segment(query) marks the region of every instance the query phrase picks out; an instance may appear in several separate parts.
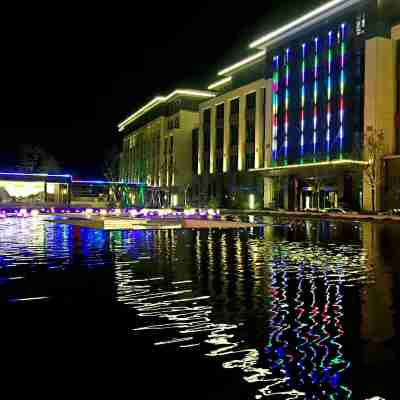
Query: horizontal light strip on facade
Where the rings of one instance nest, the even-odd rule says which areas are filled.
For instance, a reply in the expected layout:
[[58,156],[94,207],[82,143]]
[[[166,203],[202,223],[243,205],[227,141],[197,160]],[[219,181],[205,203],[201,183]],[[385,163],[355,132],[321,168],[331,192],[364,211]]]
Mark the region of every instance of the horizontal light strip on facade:
[[327,18],[352,6],[365,1],[366,0],[333,0],[319,7],[297,19],[273,31],[250,43],[249,48],[264,48],[277,41],[306,28]]
[[232,81],[232,77],[230,75],[229,77],[222,79],[209,85],[207,89],[210,90],[212,90],[219,87],[224,85]]
[[333,160],[331,161],[316,162],[301,164],[296,164],[281,166],[263,168],[253,169],[250,170],[251,172],[266,171],[285,170],[305,168],[314,167],[333,166],[349,164],[364,166],[368,165],[368,161],[350,160]]
[[265,50],[263,50],[259,52],[240,61],[218,72],[218,76],[222,76],[232,72],[246,65],[256,61],[259,60],[263,59],[265,55]]
[[125,127],[144,114],[160,104],[164,103],[169,100],[176,95],[182,95],[194,97],[210,98],[215,97],[215,93],[205,91],[197,90],[181,89],[177,89],[172,92],[168,95],[164,97],[165,96],[158,96],[153,99],[137,111],[121,122],[118,126],[118,131],[121,132]]

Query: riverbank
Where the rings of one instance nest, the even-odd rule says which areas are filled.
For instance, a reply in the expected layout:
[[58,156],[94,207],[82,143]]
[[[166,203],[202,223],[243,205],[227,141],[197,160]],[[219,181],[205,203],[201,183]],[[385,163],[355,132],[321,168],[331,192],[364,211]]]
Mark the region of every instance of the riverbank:
[[383,223],[400,223],[400,216],[380,215],[373,215],[354,212],[342,213],[333,213],[311,212],[289,211],[279,210],[275,211],[271,210],[248,210],[226,209],[221,209],[220,211],[221,215],[241,215],[245,214],[257,216],[261,216],[282,217],[292,219],[298,218],[301,219],[328,219],[330,220],[335,219],[339,220],[360,221]]

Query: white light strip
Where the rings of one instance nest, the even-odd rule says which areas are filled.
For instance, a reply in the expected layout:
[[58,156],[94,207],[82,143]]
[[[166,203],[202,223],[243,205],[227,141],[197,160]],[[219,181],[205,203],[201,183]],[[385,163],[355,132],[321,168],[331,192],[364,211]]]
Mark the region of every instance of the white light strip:
[[243,66],[259,59],[263,58],[265,54],[265,50],[263,50],[259,52],[236,63],[218,72],[218,76],[222,76],[227,74]]
[[368,161],[350,160],[335,160],[331,161],[316,162],[301,164],[296,164],[283,166],[269,167],[265,168],[251,169],[250,172],[265,171],[272,171],[279,170],[294,169],[305,168],[319,166],[341,165],[346,164],[352,164],[364,166],[368,165]]
[[137,111],[131,115],[119,124],[118,125],[118,130],[121,131],[130,123],[140,116],[142,115],[157,105],[162,103],[165,101],[165,97],[157,96]]
[[178,89],[171,92],[167,97],[158,96],[153,99],[144,106],[134,113],[127,118],[118,125],[118,131],[120,132],[128,125],[136,119],[144,114],[156,106],[165,102],[169,100],[176,95],[183,95],[197,97],[208,98],[215,97],[215,93],[204,91],[198,90],[182,89]]
[[[309,21],[316,17],[333,9],[338,6],[341,6],[337,11],[341,10],[345,8],[358,3],[365,0],[333,0],[319,7],[297,19],[263,36],[250,44],[249,48],[256,48],[261,45],[266,45],[266,43],[276,38],[280,35]],[[302,29],[306,27],[301,26]]]
[[209,85],[207,89],[210,90],[215,89],[228,83],[232,81],[232,76],[228,76],[230,77],[224,78]]
[[176,95],[183,95],[197,97],[210,98],[215,97],[215,93],[205,91],[197,90],[181,89],[177,89],[167,96],[165,97],[165,101],[169,101],[168,100]]

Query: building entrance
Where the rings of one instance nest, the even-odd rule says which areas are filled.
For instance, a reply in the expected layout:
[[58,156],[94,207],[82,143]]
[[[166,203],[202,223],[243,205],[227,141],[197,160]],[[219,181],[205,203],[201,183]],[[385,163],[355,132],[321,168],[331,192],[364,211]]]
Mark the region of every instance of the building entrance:
[[337,191],[329,190],[320,190],[319,192],[304,188],[301,193],[300,210],[318,210],[326,208],[338,208],[338,195]]

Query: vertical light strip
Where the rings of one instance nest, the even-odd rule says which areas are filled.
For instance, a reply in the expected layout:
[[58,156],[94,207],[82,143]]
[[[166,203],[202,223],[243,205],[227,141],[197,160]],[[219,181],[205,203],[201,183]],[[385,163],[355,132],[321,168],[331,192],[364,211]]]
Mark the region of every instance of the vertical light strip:
[[314,40],[315,47],[314,64],[314,79],[313,102],[314,106],[313,117],[313,149],[314,161],[316,161],[317,143],[317,136],[318,114],[317,106],[318,102],[318,75],[319,59],[318,55],[319,51],[318,39],[317,36]]
[[345,54],[346,50],[345,41],[345,24],[343,23],[340,28],[341,35],[340,52],[340,94],[339,117],[339,147],[340,159],[344,158],[343,157],[343,149],[344,127],[344,102],[345,80]]
[[273,60],[274,61],[273,84],[273,127],[272,150],[272,162],[275,167],[277,160],[277,151],[278,129],[279,95],[279,56],[275,56]]
[[332,30],[328,34],[328,71],[327,94],[327,125],[326,142],[326,146],[327,160],[331,159],[330,158],[330,152],[331,148],[330,147],[331,125],[331,110],[332,88],[332,64],[333,60],[332,51]]
[[285,55],[285,113],[284,136],[284,162],[286,166],[288,163],[288,141],[289,119],[289,66],[289,56],[290,50],[286,48]]
[[301,75],[301,80],[302,84],[301,89],[301,117],[300,115],[301,122],[300,126],[301,130],[300,145],[300,158],[301,156],[300,162],[303,163],[304,161],[304,141],[305,119],[305,83],[306,61],[306,45],[304,42],[302,45],[302,52]]

